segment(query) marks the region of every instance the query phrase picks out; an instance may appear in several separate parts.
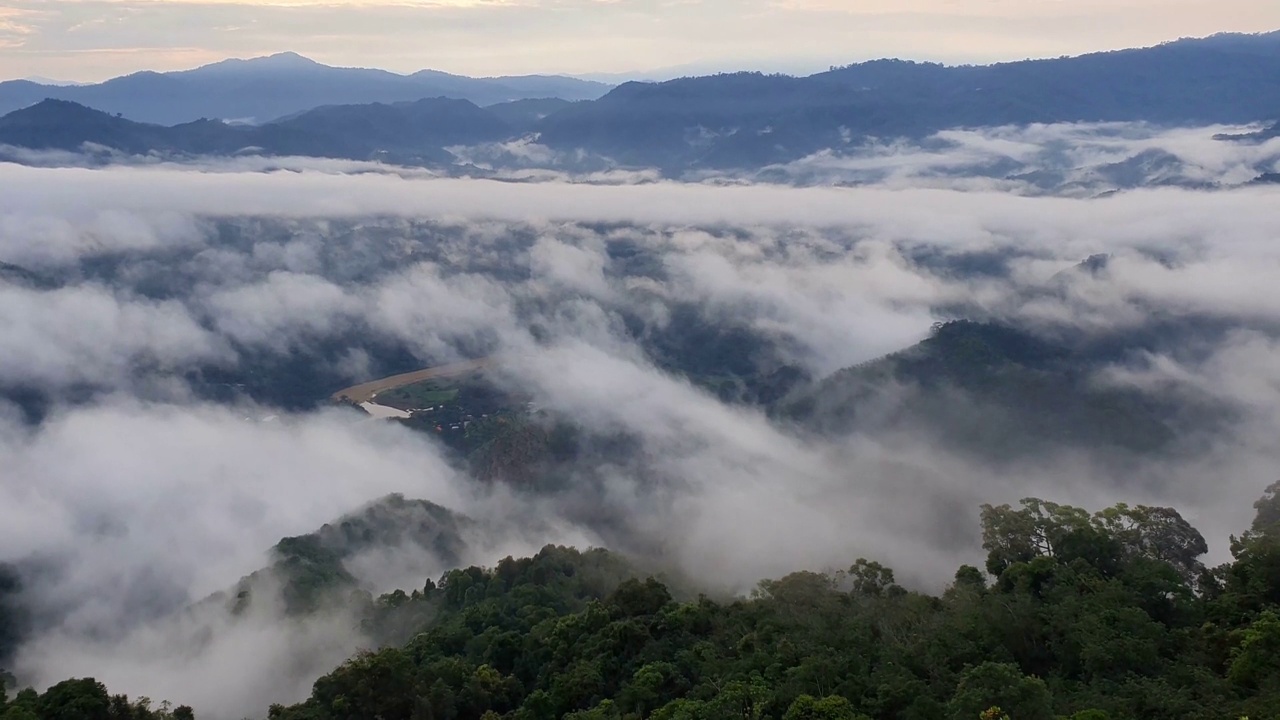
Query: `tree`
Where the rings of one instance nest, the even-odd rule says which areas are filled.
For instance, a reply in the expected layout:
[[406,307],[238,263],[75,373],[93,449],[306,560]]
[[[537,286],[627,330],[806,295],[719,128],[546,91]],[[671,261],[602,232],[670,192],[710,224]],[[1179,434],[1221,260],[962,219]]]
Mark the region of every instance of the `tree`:
[[1205,569],[1198,558],[1208,552],[1208,546],[1202,535],[1172,508],[1141,506],[1132,507],[1121,503],[1095,514],[1093,523],[1119,541],[1129,556],[1144,557],[1164,562],[1174,567],[1187,583],[1194,582]]
[[1221,570],[1226,590],[1225,601],[1239,605],[1245,611],[1255,610],[1267,605],[1280,604],[1280,534],[1246,532],[1242,538],[1231,538],[1231,550],[1235,562]]
[[967,589],[981,591],[986,589],[986,579],[978,568],[970,565],[962,565],[957,571],[954,576],[954,587]]
[[607,604],[617,608],[626,616],[639,616],[657,613],[672,600],[670,593],[662,583],[653,578],[648,578],[642,582],[635,579],[629,579],[620,584],[607,601]]
[[461,703],[468,715],[479,715],[491,710],[497,709],[507,711],[516,692],[506,678],[491,666],[479,665],[465,682],[461,695]]
[[1054,503],[1034,498],[1022,499],[1020,509],[1015,509],[1008,505],[994,506],[988,504],[981,506],[981,518],[983,549],[988,551],[987,571],[997,578],[1011,565],[1044,556],[1053,557],[1059,543],[1071,532],[1090,526],[1090,519],[1087,512],[1079,508]]
[[66,680],[53,685],[41,695],[37,703],[37,713],[42,720],[111,720],[110,708],[111,704],[110,697],[105,686],[92,678]]
[[1251,690],[1268,689],[1280,689],[1280,616],[1269,610],[1261,613],[1258,619],[1243,632],[1240,645],[1233,650],[1227,677],[1237,685]]
[[860,558],[848,569],[848,575],[852,583],[852,593],[860,595],[878,596],[896,588],[900,590],[896,584],[893,570],[876,562]]
[[415,669],[409,657],[399,649],[390,648],[375,652],[363,651],[331,673],[316,681],[313,691],[313,698],[331,718],[354,720],[380,717],[384,720],[408,719],[412,712],[416,693]]
[[599,701],[605,689],[605,679],[598,662],[583,659],[574,663],[563,672],[557,675],[550,689],[550,693],[559,711],[563,713],[586,708]]
[[553,720],[556,716],[554,702],[545,690],[538,689],[528,695],[519,709],[516,713],[516,720]]
[[1022,507],[983,505],[981,513],[983,548],[988,551],[987,571],[998,577],[1012,565],[1046,557],[1068,562],[1080,558],[1108,576],[1118,572],[1118,562],[1125,559],[1149,559],[1170,565],[1189,586],[1205,572],[1199,558],[1209,550],[1202,535],[1172,508],[1128,505],[1121,503],[1091,515],[1080,508],[1029,498],[1021,501]]
[[759,720],[764,716],[771,689],[757,676],[748,682],[734,681],[727,683],[709,703],[710,717],[731,717],[746,720]]
[[841,696],[828,696],[821,699],[817,699],[810,695],[801,695],[790,705],[782,720],[867,720],[865,715],[856,714],[852,705],[849,700]]
[[619,703],[626,712],[638,714],[643,718],[665,704],[683,689],[683,680],[677,667],[670,662],[653,662],[645,665],[638,669],[620,695]]
[[1280,533],[1280,481],[1276,481],[1267,487],[1262,495],[1253,505],[1256,511],[1255,517],[1251,525],[1250,532],[1259,535]]
[[1024,675],[1014,664],[987,662],[965,671],[948,706],[948,715],[955,720],[973,720],[995,706],[1017,720],[1053,720],[1052,699],[1047,687],[1042,680]]
[[565,720],[618,720],[621,716],[613,701],[606,699],[601,702],[593,708],[589,710],[582,710],[570,713],[564,716]]
[[650,720],[712,720],[716,717],[708,707],[708,703],[703,701],[696,701],[682,698],[675,700],[659,709],[650,716]]

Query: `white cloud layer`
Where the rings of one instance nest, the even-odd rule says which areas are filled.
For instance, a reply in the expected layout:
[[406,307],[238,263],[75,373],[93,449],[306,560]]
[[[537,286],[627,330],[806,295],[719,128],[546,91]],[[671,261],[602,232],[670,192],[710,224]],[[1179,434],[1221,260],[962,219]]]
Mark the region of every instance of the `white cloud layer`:
[[[0,281],[0,384],[58,390],[51,415],[35,428],[11,416],[0,422],[0,560],[55,559],[62,571],[34,585],[61,622],[24,647],[17,670],[41,684],[89,670],[117,691],[191,702],[204,716],[232,718],[304,695],[309,667],[284,679],[268,671],[304,654],[328,663],[361,641],[336,617],[305,627],[283,627],[272,612],[220,630],[220,640],[178,660],[170,651],[192,631],[153,618],[228,585],[264,564],[266,548],[392,491],[425,498],[472,516],[488,531],[472,538],[467,561],[485,563],[550,542],[593,543],[609,539],[583,519],[582,502],[618,517],[616,533],[712,586],[741,590],[760,578],[802,567],[845,566],[859,555],[884,560],[914,585],[937,588],[961,562],[978,561],[976,506],[1037,494],[1094,508],[1122,500],[1176,506],[1203,531],[1223,560],[1226,536],[1248,525],[1252,501],[1277,472],[1273,425],[1280,419],[1280,217],[1274,185],[1211,191],[1148,187],[1103,198],[1031,196],[1001,192],[998,185],[917,187],[935,169],[1036,154],[1033,128],[999,135],[957,134],[929,152],[898,152],[881,184],[846,188],[740,184],[503,182],[375,173],[347,174],[332,166],[271,173],[158,166],[97,169],[0,166],[0,260],[34,272],[38,280]],[[785,358],[818,376],[908,345],[958,308],[1051,329],[1128,330],[1156,318],[1209,318],[1231,329],[1198,345],[1117,365],[1097,381],[1200,391],[1239,410],[1229,438],[1190,453],[1149,459],[1122,474],[1079,449],[992,468],[911,432],[834,438],[801,434],[663,371],[625,327],[638,319],[660,331],[688,309],[720,328],[745,328],[775,342]],[[374,344],[394,344],[424,364],[465,356],[478,347],[506,358],[495,375],[563,418],[637,438],[643,468],[621,462],[599,469],[599,484],[536,499],[474,484],[428,437],[333,411],[305,412],[196,400],[183,372],[272,359],[353,336],[362,340],[328,360],[352,381],[368,379]],[[1175,134],[1161,136],[1159,147],[1221,175],[1240,165],[1243,152]],[[409,556],[367,570],[382,585],[403,574],[410,589],[438,569],[435,557]],[[1094,165],[1112,159],[1112,142],[1091,131],[1073,146]],[[1097,274],[1063,272],[1095,252],[1112,255]],[[106,626],[125,631],[108,645],[92,638]],[[102,391],[86,399],[75,394],[82,384]]]

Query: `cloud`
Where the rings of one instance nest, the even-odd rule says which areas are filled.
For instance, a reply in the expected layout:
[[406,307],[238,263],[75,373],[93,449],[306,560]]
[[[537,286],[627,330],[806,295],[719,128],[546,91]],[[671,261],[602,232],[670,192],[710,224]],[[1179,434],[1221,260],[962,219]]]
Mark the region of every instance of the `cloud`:
[[[8,424],[0,426],[0,460],[7,469],[0,481],[0,561],[39,561],[46,570],[28,577],[26,591],[42,631],[21,649],[14,668],[25,680],[43,685],[76,674],[96,676],[115,689],[198,704],[213,718],[260,714],[270,702],[300,700],[315,677],[369,642],[343,612],[290,620],[266,593],[247,617],[232,619],[218,602],[178,613],[184,606],[230,587],[243,575],[267,564],[265,550],[283,536],[309,532],[376,497],[393,491],[433,499],[484,523],[484,535],[470,535],[465,561],[489,563],[506,554],[528,555],[545,542],[591,543],[589,538],[536,516],[537,502],[522,507],[500,493],[483,493],[460,478],[435,445],[417,434],[335,412],[263,420],[265,411],[256,408],[150,404],[120,398],[58,414],[33,431]],[[385,557],[365,557],[352,566],[378,590],[420,586],[427,577],[437,577],[447,566],[420,548],[387,548]],[[536,537],[522,536],[523,528],[537,528]]]
[[[93,213],[110,210],[124,217],[145,213],[149,219],[163,215],[259,215],[344,218],[372,215],[411,217],[475,217],[522,221],[532,219],[651,223],[740,225],[793,224],[801,217],[806,225],[875,225],[924,238],[941,237],[951,242],[987,240],[1002,231],[1032,230],[1031,241],[1040,242],[1045,233],[1068,235],[1094,223],[1073,213],[1077,204],[1058,198],[1021,198],[993,191],[956,192],[913,188],[900,190],[872,187],[856,193],[844,188],[793,188],[755,185],[739,186],[691,185],[667,182],[632,187],[553,183],[507,183],[466,179],[417,180],[383,175],[344,176],[315,173],[207,173],[140,168],[114,168],[102,171],[1,166],[0,176],[13,191],[0,198],[0,212],[10,222],[75,218],[69,229],[85,228],[94,221]],[[1090,209],[1147,223],[1143,231],[1162,222],[1194,232],[1222,222],[1196,213],[1210,206],[1247,206],[1272,189],[1242,189],[1222,199],[1188,191],[1149,189],[1129,193]],[[1174,213],[1163,219],[1142,217],[1142,207],[1165,207]],[[126,237],[113,234],[102,239],[120,243]],[[1132,243],[1151,238],[1145,233],[1128,241]]]
[[336,332],[335,324],[358,311],[355,299],[346,294],[343,289],[313,275],[273,271],[261,283],[217,291],[206,300],[207,310],[219,332],[236,342],[253,345],[267,345],[281,352],[311,337],[322,336]]
[[195,363],[228,360],[228,350],[222,342],[195,323],[178,302],[157,302],[91,285],[47,291],[33,291],[0,285],[0,327],[4,327],[4,339],[0,344],[0,383],[60,389],[79,383],[125,384],[134,368],[142,364],[152,370],[171,371]]
[[[1176,506],[1211,539],[1215,559],[1225,558],[1225,537],[1247,525],[1253,499],[1275,474],[1274,426],[1280,405],[1277,190],[1262,186],[1214,192],[1152,187],[1101,198],[1021,196],[978,186],[898,187],[892,178],[862,188],[658,182],[631,185],[451,179],[296,161],[290,171],[258,172],[260,166],[59,168],[0,165],[0,259],[36,271],[47,283],[0,280],[0,380],[58,390],[95,384],[98,394],[65,393],[41,423],[0,420],[0,561],[42,562],[57,571],[29,577],[47,622],[18,656],[22,677],[43,684],[77,673],[94,674],[117,691],[194,703],[203,716],[235,718],[302,695],[314,674],[364,641],[340,615],[290,625],[270,606],[234,625],[218,615],[191,620],[171,613],[265,565],[265,549],[393,491],[431,500],[477,520],[464,561],[484,564],[552,542],[612,545],[666,564],[717,589],[744,590],[761,578],[803,567],[846,566],[860,555],[887,562],[911,585],[937,589],[961,562],[980,562],[976,505],[1038,495],[1095,508],[1118,501]],[[1027,461],[983,463],[912,427],[848,436],[814,436],[716,395],[713,384],[672,370],[671,354],[708,352],[712,369],[729,362],[791,363],[816,376],[910,345],[940,319],[967,314],[1013,320],[1035,329],[1108,334],[1203,319],[1222,331],[1180,335],[1104,366],[1094,382],[1206,395],[1239,412],[1225,435],[1119,468],[1090,450],[1063,446]],[[432,437],[344,412],[213,401],[190,376],[214,368],[288,381],[320,364],[353,383],[389,364],[423,365],[492,352],[499,359],[491,378],[595,438],[626,438],[628,452],[591,452],[545,492],[475,482]],[[1045,144],[1067,136],[1083,163],[1107,163],[1147,142],[1225,173],[1243,161],[1200,140],[1142,130],[1035,128],[953,136],[940,145],[889,152],[886,177],[917,177],[996,156],[1039,162]],[[372,588],[415,587],[444,566],[441,558],[413,549],[364,555],[350,564]],[[1094,252],[1111,255],[1094,273],[1071,269]],[[715,345],[731,331],[759,344]],[[173,383],[171,393],[151,390],[158,377]],[[306,389],[321,401],[335,387]]]
[[1164,185],[1230,187],[1247,184],[1265,172],[1273,171],[1280,160],[1280,139],[1259,143],[1237,143],[1220,140],[1216,136],[1252,132],[1258,127],[1159,128],[1139,123],[1076,123],[945,130],[917,143],[900,140],[871,141],[853,145],[851,136],[843,147],[829,148],[793,162],[764,168],[755,175],[760,180],[809,185],[850,184],[897,188],[929,187],[963,190],[989,189],[1026,195],[1061,195],[1087,197],[1111,191]]

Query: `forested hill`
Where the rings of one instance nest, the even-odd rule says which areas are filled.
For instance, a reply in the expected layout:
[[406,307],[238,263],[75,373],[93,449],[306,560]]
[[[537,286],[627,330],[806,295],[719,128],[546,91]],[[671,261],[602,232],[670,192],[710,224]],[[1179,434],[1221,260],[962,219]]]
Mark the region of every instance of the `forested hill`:
[[772,407],[775,416],[827,434],[892,430],[909,427],[929,432],[958,450],[991,458],[1030,457],[1053,447],[1144,453],[1162,450],[1189,431],[1208,431],[1228,420],[1226,410],[1190,396],[1152,393],[1097,382],[1097,373],[1127,348],[1131,352],[1140,348],[1141,332],[1130,330],[1117,351],[1099,339],[1083,346],[1039,336],[1019,328],[999,323],[962,320],[938,324],[927,339],[914,346],[869,363],[848,368],[794,391]]
[[397,550],[406,554],[415,554],[449,566],[458,565],[465,549],[463,531],[472,521],[434,503],[393,494],[375,501],[308,534],[284,538],[270,550],[271,565],[243,578],[230,593],[219,593],[205,601],[223,603],[235,613],[243,611],[259,592],[277,593],[281,605],[288,615],[302,615],[348,601],[352,592],[365,590],[362,581],[348,569],[347,562],[363,552]]
[[406,603],[434,604],[443,610],[438,622],[408,645],[360,655],[316,683],[311,699],[297,706],[271,708],[273,720],[379,717],[629,719],[633,718],[812,718],[1073,720],[1274,717],[1280,710],[1280,618],[1274,613],[1280,600],[1280,507],[1274,485],[1258,504],[1257,521],[1234,545],[1235,562],[1214,569],[1200,564],[1206,545],[1198,532],[1172,509],[1120,505],[1096,512],[1029,499],[1018,506],[983,506],[981,516],[986,568],[960,567],[947,591],[933,597],[895,585],[892,569],[861,559],[844,571],[824,574],[802,572],[762,583],[752,598],[721,602],[704,597],[677,601],[659,581],[635,579],[600,594],[574,579],[599,564],[599,556],[549,549],[530,561],[505,561],[492,571],[460,570]]
[[231,125],[215,120],[203,119],[171,127],[134,122],[68,101],[49,99],[0,118],[0,145],[42,150],[108,149],[131,155],[159,154],[169,156],[225,156],[241,154],[284,155],[378,160],[411,165],[449,164],[454,158],[442,148],[448,145],[497,141],[509,137],[514,131],[500,118],[465,100],[430,98],[407,103],[320,107],[277,122],[256,126]]
[[633,164],[679,167],[745,168],[789,161],[823,149],[858,143],[865,137],[917,137],[948,128],[1081,121],[1141,121],[1163,125],[1178,125],[1273,120],[1280,111],[1280,32],[1261,35],[1226,35],[1168,43],[1155,47],[1048,60],[957,67],[893,60],[863,63],[804,78],[745,73],[681,79],[657,84],[627,83],[593,103],[581,103],[548,117],[541,126],[542,141],[554,147],[581,147]]
[[[1038,500],[980,508],[985,567],[960,566],[945,591],[933,596],[900,587],[891,568],[861,558],[840,572],[799,572],[760,584],[750,598],[675,597],[669,588],[607,551],[547,547],[534,557],[450,571],[410,593],[396,592],[377,599],[370,625],[419,619],[411,641],[361,653],[317,681],[306,702],[267,709],[270,720],[325,720],[446,718],[452,720],[585,720],[750,718],[875,720],[1196,720],[1276,717],[1280,709],[1280,493],[1278,482],[1255,505],[1257,518],[1232,545],[1233,561],[1215,568],[1202,565],[1206,544],[1198,531],[1171,508],[1117,505],[1097,512]],[[62,682],[42,694],[29,689],[0,701],[4,720],[106,720],[192,717],[191,709],[112,697],[100,683],[87,679]]]

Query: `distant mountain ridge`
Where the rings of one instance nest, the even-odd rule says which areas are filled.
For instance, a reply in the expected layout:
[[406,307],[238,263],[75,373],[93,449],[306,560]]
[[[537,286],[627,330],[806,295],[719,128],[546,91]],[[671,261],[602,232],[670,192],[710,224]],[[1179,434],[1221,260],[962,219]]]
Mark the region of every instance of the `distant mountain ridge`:
[[47,85],[25,80],[0,82],[0,115],[49,99],[72,101],[138,122],[171,126],[204,118],[265,122],[324,105],[412,102],[426,97],[447,97],[487,105],[523,99],[554,97],[572,101],[598,98],[611,87],[606,84],[562,76],[523,76],[475,78],[428,70],[406,75],[375,69],[330,67],[293,53],[283,53],[245,60],[231,59],[189,70],[161,73],[145,71],[90,85]]
[[[262,153],[377,160],[410,165],[445,166],[459,162],[446,148],[490,144],[531,137],[553,154],[602,165],[655,168],[675,177],[687,172],[759,169],[784,164],[823,151],[853,151],[871,139],[922,139],[944,129],[1069,122],[1144,122],[1155,126],[1270,123],[1280,114],[1280,32],[1181,40],[1154,47],[1048,60],[957,67],[897,60],[876,60],[805,77],[739,73],[680,79],[661,83],[626,82],[595,100],[571,98],[606,87],[564,78],[502,78],[477,80],[428,71],[403,76],[376,70],[330,68],[293,54],[224,62],[178,73],[141,73],[92,87],[39,89],[51,100],[0,117],[0,143],[24,148],[76,150],[88,142],[128,153],[231,154],[253,148]],[[1154,175],[1178,184],[1177,157],[1154,152],[1098,170],[1122,188]],[[107,86],[130,95],[135,113],[152,117],[190,114],[190,89],[202,88],[200,119],[170,125],[130,122],[128,116],[114,117]],[[277,120],[253,126],[204,119],[265,110],[270,103]],[[312,102],[321,97],[388,97],[425,88],[433,92],[402,100]],[[472,92],[509,100],[490,104],[457,96]],[[102,114],[66,105],[68,93]],[[474,160],[500,168],[506,162],[498,152],[492,160]],[[513,98],[515,84],[535,95]],[[281,85],[282,77],[313,81]],[[9,91],[0,83],[0,109]]]
[[443,150],[444,146],[502,140],[514,132],[506,122],[468,101],[433,97],[409,103],[319,107],[279,122],[256,126],[234,125],[215,120],[203,120],[171,126],[138,123],[70,102],[50,99],[0,118],[0,144],[40,150],[78,151],[90,144],[133,155],[157,154],[194,156],[223,156],[241,154],[287,155],[378,160],[407,165],[430,165],[450,163],[454,158]]
[[558,149],[581,148],[617,159],[620,163],[673,167],[744,168],[786,162],[826,149],[860,142],[867,137],[921,137],[948,128],[1086,121],[1142,121],[1159,125],[1237,123],[1274,120],[1280,111],[1280,32],[1257,35],[1223,35],[1172,42],[1153,47],[1047,60],[1034,60],[983,66],[952,66],[896,60],[870,61],[806,77],[741,73],[679,79],[661,83],[624,83],[596,102],[579,104],[547,118],[540,128],[543,142]]

